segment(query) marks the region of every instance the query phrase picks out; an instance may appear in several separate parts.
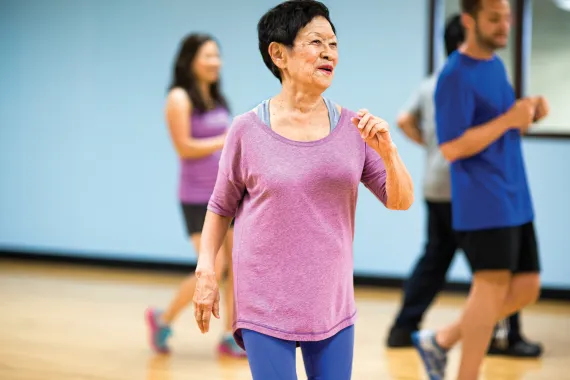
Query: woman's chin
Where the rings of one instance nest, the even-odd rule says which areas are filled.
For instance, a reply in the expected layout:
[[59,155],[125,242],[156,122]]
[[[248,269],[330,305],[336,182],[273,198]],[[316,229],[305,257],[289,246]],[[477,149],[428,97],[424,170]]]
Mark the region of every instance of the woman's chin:
[[209,84],[213,84],[218,81],[219,77],[219,75],[215,74],[217,75],[211,75],[203,79]]
[[332,83],[332,75],[331,77],[327,77],[315,78],[317,79],[313,81],[313,86],[322,89],[322,91],[324,91],[330,87]]

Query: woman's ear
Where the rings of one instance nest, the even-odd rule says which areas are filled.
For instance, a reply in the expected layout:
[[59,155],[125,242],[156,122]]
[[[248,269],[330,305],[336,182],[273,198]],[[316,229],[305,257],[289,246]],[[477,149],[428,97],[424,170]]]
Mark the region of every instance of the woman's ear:
[[286,62],[285,46],[282,44],[275,42],[271,42],[268,48],[268,51],[271,58],[274,64],[281,70],[285,68]]

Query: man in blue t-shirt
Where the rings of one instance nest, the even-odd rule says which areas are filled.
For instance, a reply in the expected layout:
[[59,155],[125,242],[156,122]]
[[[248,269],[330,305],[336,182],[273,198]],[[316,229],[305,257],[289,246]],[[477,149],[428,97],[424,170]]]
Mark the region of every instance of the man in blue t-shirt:
[[464,380],[477,380],[480,366],[487,349],[496,322],[536,300],[540,290],[538,250],[533,223],[534,213],[522,155],[521,136],[533,122],[542,119],[549,112],[545,98],[538,97],[516,100],[502,61],[494,54],[494,50],[506,46],[510,28],[510,8],[508,0],[462,0],[462,20],[467,32],[466,42],[447,61],[439,76],[434,97],[438,141],[443,156],[450,162],[453,228],[457,233],[459,244],[465,253],[473,273],[471,290],[462,316],[457,322],[436,332],[426,331],[415,332],[412,339],[423,360],[431,379],[443,379],[447,353],[458,341],[462,340],[462,355],[458,378]]
[[[444,286],[447,272],[458,248],[459,243],[452,226],[451,184],[449,163],[444,157],[439,147],[435,124],[434,103],[434,95],[439,74],[439,70],[431,75],[422,82],[398,118],[398,125],[408,138],[422,146],[426,153],[423,193],[427,208],[427,240],[424,251],[416,263],[404,287],[402,305],[388,334],[387,346],[391,348],[402,347],[412,347],[412,332],[417,330],[425,313],[435,297]],[[503,355],[515,357],[540,357],[543,346],[526,340],[521,333],[519,312],[497,323],[493,338],[488,349],[489,355]],[[447,55],[453,54],[465,40],[465,34],[460,15],[456,14],[449,18],[445,26],[444,38]]]

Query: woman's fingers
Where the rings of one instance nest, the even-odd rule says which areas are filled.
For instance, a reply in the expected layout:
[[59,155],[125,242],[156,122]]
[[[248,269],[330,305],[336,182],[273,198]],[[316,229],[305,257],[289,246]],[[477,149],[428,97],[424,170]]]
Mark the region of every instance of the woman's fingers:
[[197,306],[195,302],[195,311],[194,313],[196,321],[201,332],[203,332],[202,313],[198,305]]
[[214,302],[212,312],[215,318],[220,319],[220,297],[219,290],[216,297],[216,299]]
[[378,120],[377,122],[376,118],[371,118],[364,129],[363,134],[364,139],[368,139],[372,137],[376,134],[377,130]]
[[197,273],[197,281],[193,299],[195,310],[195,318],[199,328],[202,333],[208,333],[212,312],[216,318],[219,318],[219,301],[220,297],[215,273],[211,273]]
[[361,117],[361,118],[358,124],[358,128],[360,129],[361,136],[364,137],[364,134],[365,128],[367,125],[372,115],[368,113]]
[[202,333],[207,333],[209,330],[210,321],[211,317],[212,309],[211,307],[205,307],[202,309],[201,318],[201,324],[202,328],[201,329]]

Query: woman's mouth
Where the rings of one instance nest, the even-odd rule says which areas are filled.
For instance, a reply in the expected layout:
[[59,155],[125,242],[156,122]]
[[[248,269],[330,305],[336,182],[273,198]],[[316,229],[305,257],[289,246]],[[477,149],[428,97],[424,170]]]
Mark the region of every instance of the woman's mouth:
[[318,67],[318,70],[322,73],[329,76],[332,75],[333,71],[333,66],[331,65],[323,65]]

